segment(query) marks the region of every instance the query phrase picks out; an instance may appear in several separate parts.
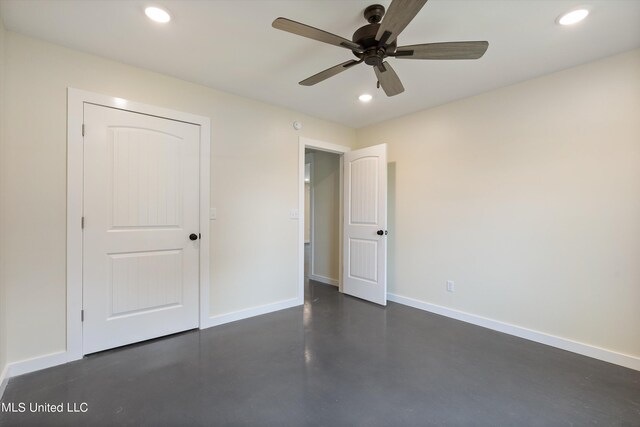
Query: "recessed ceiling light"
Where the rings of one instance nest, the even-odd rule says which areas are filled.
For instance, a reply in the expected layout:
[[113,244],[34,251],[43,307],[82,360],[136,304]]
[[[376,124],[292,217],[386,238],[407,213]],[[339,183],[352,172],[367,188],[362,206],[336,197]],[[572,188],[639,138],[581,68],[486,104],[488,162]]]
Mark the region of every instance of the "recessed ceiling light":
[[171,17],[169,13],[165,10],[157,7],[148,7],[145,9],[145,13],[148,18],[156,22],[162,23],[166,23],[170,21]]
[[372,96],[369,94],[363,94],[359,96],[359,100],[364,103],[368,102],[372,100]]
[[579,10],[574,10],[563,15],[558,19],[558,23],[564,26],[576,24],[584,19],[589,15],[589,11],[586,9],[577,9]]
[[128,101],[122,98],[114,97],[113,100],[116,105],[120,107],[124,107],[127,105]]

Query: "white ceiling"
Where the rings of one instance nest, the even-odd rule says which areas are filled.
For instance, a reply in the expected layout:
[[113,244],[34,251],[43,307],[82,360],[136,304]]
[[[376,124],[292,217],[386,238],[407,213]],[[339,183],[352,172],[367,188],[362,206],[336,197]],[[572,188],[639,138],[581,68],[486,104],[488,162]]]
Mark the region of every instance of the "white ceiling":
[[[579,0],[430,0],[399,38],[399,45],[458,40],[489,40],[490,46],[485,56],[478,61],[426,61],[389,59],[407,90],[391,99],[375,88],[376,79],[372,68],[362,64],[313,87],[301,87],[297,82],[329,67],[353,58],[350,51],[273,29],[270,24],[276,17],[283,16],[349,38],[358,27],[366,24],[361,11],[375,0],[294,0],[282,1],[260,0],[195,0],[122,0],[1,0],[2,13],[7,29],[204,85],[289,108],[357,128],[379,121],[403,115],[631,49],[640,46],[640,0],[587,0],[592,15],[575,27],[561,27],[554,22],[559,15],[585,3]],[[154,24],[144,16],[143,9],[150,4],[163,6],[171,12],[173,20],[167,25]],[[356,98],[365,92],[374,94],[374,101],[362,105]],[[388,7],[390,0],[379,1]]]

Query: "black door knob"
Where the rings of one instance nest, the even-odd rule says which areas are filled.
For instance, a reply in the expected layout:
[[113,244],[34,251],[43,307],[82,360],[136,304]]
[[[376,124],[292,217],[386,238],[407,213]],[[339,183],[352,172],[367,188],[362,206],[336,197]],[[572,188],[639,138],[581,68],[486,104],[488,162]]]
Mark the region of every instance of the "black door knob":
[[191,233],[189,237],[190,239],[190,240],[194,241],[198,239],[198,235],[194,233],[192,233],[192,235]]
[[381,236],[384,235],[384,231],[382,230],[378,230],[377,233],[377,235]]

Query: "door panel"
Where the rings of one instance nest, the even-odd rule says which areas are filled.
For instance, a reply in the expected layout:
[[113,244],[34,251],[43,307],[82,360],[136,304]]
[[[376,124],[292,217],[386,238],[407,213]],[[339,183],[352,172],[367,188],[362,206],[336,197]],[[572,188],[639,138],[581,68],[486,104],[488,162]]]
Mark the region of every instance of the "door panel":
[[173,250],[169,251],[162,251],[114,254],[109,255],[110,261],[109,294],[110,306],[108,320],[124,315],[139,314],[160,308],[176,307],[182,304],[182,291],[183,281],[180,273],[182,262],[182,250]]
[[[344,154],[344,204],[345,208],[344,219],[344,258],[343,291],[348,294],[386,306],[386,215],[387,184],[386,179],[386,144],[375,146],[349,152]],[[382,229],[382,235],[377,234]]]
[[379,191],[378,187],[379,181],[378,172],[378,168],[379,157],[366,157],[356,158],[348,164],[351,170],[350,181],[351,185],[350,189],[351,193],[350,202],[348,206],[351,225],[377,225],[379,212],[378,195]]
[[188,239],[191,233],[199,234],[199,126],[85,103],[84,176],[83,285],[83,350],[85,354],[198,327],[199,242]]
[[377,241],[349,238],[349,247],[350,259],[348,276],[354,278],[370,282],[376,284],[378,279],[377,272],[377,256],[379,249]]
[[112,161],[112,165],[110,178],[113,182],[112,193],[112,224],[112,228],[175,227],[182,223],[180,203],[182,197],[181,166],[181,138],[147,129],[118,128],[114,126],[108,130],[113,135],[109,140],[109,156]]

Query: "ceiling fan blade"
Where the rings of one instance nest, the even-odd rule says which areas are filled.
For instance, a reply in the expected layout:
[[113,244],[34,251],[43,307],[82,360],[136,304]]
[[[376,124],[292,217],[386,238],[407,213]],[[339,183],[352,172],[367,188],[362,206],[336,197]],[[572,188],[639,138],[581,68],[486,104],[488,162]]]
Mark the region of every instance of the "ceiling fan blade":
[[398,47],[395,53],[395,57],[399,59],[422,59],[445,60],[472,59],[478,59],[482,57],[488,48],[489,44],[487,41],[468,41],[464,42],[455,42],[435,43],[414,45]]
[[375,39],[382,44],[388,44],[392,43],[423,7],[428,0],[393,0],[389,7],[379,28]]
[[363,52],[363,48],[358,44],[344,38],[310,26],[284,18],[280,17],[273,21],[272,26],[277,29],[319,41],[359,52]]
[[351,60],[327,69],[308,78],[298,83],[304,86],[311,86],[323,81],[344,71],[356,65],[361,63],[362,61]]
[[389,63],[385,61],[380,65],[374,68],[377,77],[379,82],[388,97],[394,96],[403,92],[404,88],[398,76]]

